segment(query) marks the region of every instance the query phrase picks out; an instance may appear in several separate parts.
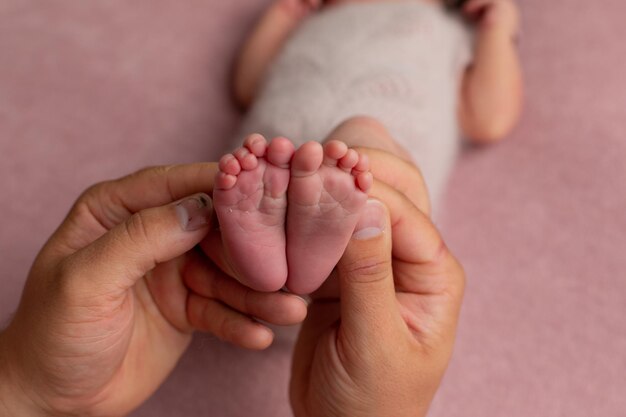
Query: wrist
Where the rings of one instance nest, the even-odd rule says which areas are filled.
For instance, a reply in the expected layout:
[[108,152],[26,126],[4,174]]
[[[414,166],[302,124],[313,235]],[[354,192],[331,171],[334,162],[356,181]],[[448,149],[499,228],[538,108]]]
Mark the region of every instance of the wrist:
[[478,38],[494,38],[502,40],[506,42],[510,42],[514,44],[517,44],[519,40],[519,29],[503,25],[491,24],[487,22],[481,22],[478,27],[478,31],[477,32]]
[[9,339],[7,331],[3,331],[0,335],[0,417],[11,416],[22,416],[43,417],[49,415],[36,405],[23,389],[26,385],[22,383],[15,369],[16,364],[11,354]]

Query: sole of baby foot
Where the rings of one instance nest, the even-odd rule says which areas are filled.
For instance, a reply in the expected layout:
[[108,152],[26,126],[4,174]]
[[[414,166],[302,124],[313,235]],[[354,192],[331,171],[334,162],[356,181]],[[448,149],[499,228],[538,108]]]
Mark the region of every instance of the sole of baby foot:
[[299,294],[308,294],[317,289],[330,274],[342,255],[347,245],[359,218],[360,212],[368,197],[367,193],[373,182],[367,158],[348,148],[343,142],[329,141],[323,146],[315,142],[309,142],[301,146],[294,154],[291,165],[291,178],[288,191],[287,233],[287,257],[289,273],[286,287],[292,292]]
[[287,206],[287,191],[290,178],[290,161],[294,153],[294,145],[287,138],[275,138],[269,144],[262,135],[255,134],[248,137],[241,148],[221,158],[213,195],[213,202],[218,219],[224,248],[225,262],[238,280],[248,287],[258,291],[276,291],[283,287],[287,278],[285,222]]

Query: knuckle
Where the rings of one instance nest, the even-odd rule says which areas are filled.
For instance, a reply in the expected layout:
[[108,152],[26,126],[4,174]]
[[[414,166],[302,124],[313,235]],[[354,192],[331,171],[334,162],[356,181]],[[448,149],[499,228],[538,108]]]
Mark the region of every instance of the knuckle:
[[124,223],[125,227],[125,231],[131,243],[135,245],[141,245],[146,242],[150,241],[150,234],[149,230],[145,216],[142,212],[137,212],[127,219]]
[[113,181],[103,181],[92,185],[89,187],[79,196],[78,201],[87,201],[92,199],[95,197],[99,196],[106,190],[107,190],[110,185]]
[[219,323],[217,327],[217,331],[216,335],[225,341],[234,342],[236,338],[235,337],[236,335],[234,330],[235,324],[232,318],[226,317],[222,317],[219,321]]
[[83,191],[77,199],[72,209],[76,212],[80,212],[86,209],[90,211],[95,202],[98,201],[101,196],[106,193],[111,181],[104,181],[92,185]]
[[372,255],[345,264],[340,268],[340,272],[344,279],[354,282],[367,283],[380,281],[386,279],[390,274],[392,269],[391,260],[389,259],[382,259],[376,255]]
[[81,196],[72,207],[68,217],[69,221],[79,225],[85,224],[89,224],[91,219],[95,219],[99,222],[99,219],[93,207],[93,200],[88,199]]
[[89,221],[94,220],[100,224],[105,231],[119,223],[119,214],[114,211],[110,202],[114,193],[115,181],[105,181],[93,185],[86,189],[78,198],[72,207],[69,217],[78,219],[78,223],[85,223]]
[[243,288],[243,292],[241,295],[243,312],[246,313],[251,313],[255,311],[254,298],[254,294],[251,289],[247,288]]
[[166,166],[148,166],[138,170],[138,171],[130,175],[135,176],[156,175],[154,174],[159,175],[164,173],[168,171],[169,168]]
[[160,178],[164,179],[165,188],[172,201],[177,199],[172,186],[171,181],[171,173],[178,165],[164,165],[162,166],[152,166],[144,168],[136,172],[133,176],[137,177],[150,178]]

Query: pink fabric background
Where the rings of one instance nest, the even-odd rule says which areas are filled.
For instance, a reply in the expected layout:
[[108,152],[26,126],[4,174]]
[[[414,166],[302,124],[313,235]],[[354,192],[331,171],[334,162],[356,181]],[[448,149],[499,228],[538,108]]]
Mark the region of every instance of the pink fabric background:
[[[626,408],[626,140],[626,50],[624,46],[626,6],[624,0],[568,1],[523,0],[524,34],[521,46],[527,78],[527,107],[523,122],[511,139],[495,147],[467,150],[452,178],[440,223],[450,246],[467,267],[468,285],[456,354],[430,415],[438,417],[497,416],[587,417],[624,415]],[[147,165],[215,159],[230,138],[239,117],[228,97],[228,74],[237,46],[267,0],[189,0],[182,2],[159,0],[122,1],[4,0],[0,4],[0,281],[0,322],[6,322],[15,309],[28,268],[41,245],[59,223],[78,194],[93,182],[119,176]],[[199,336],[161,390],[132,416],[208,415],[221,416],[290,416],[286,393],[290,346],[286,337],[264,353],[244,352],[205,336]]]

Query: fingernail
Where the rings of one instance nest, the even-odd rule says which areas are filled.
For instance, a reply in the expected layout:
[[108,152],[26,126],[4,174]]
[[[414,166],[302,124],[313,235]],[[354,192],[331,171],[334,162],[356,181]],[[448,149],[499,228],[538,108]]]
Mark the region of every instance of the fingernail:
[[380,201],[373,199],[369,199],[362,210],[360,219],[358,221],[353,234],[353,239],[362,240],[366,240],[380,235],[384,231],[387,213],[384,206]]
[[311,302],[311,297],[307,295],[303,296],[292,294],[292,296],[298,299],[299,299],[308,307]]
[[186,231],[194,231],[203,228],[209,224],[212,213],[212,202],[209,196],[205,194],[200,194],[187,198],[183,200],[176,205],[176,210],[182,229]]

